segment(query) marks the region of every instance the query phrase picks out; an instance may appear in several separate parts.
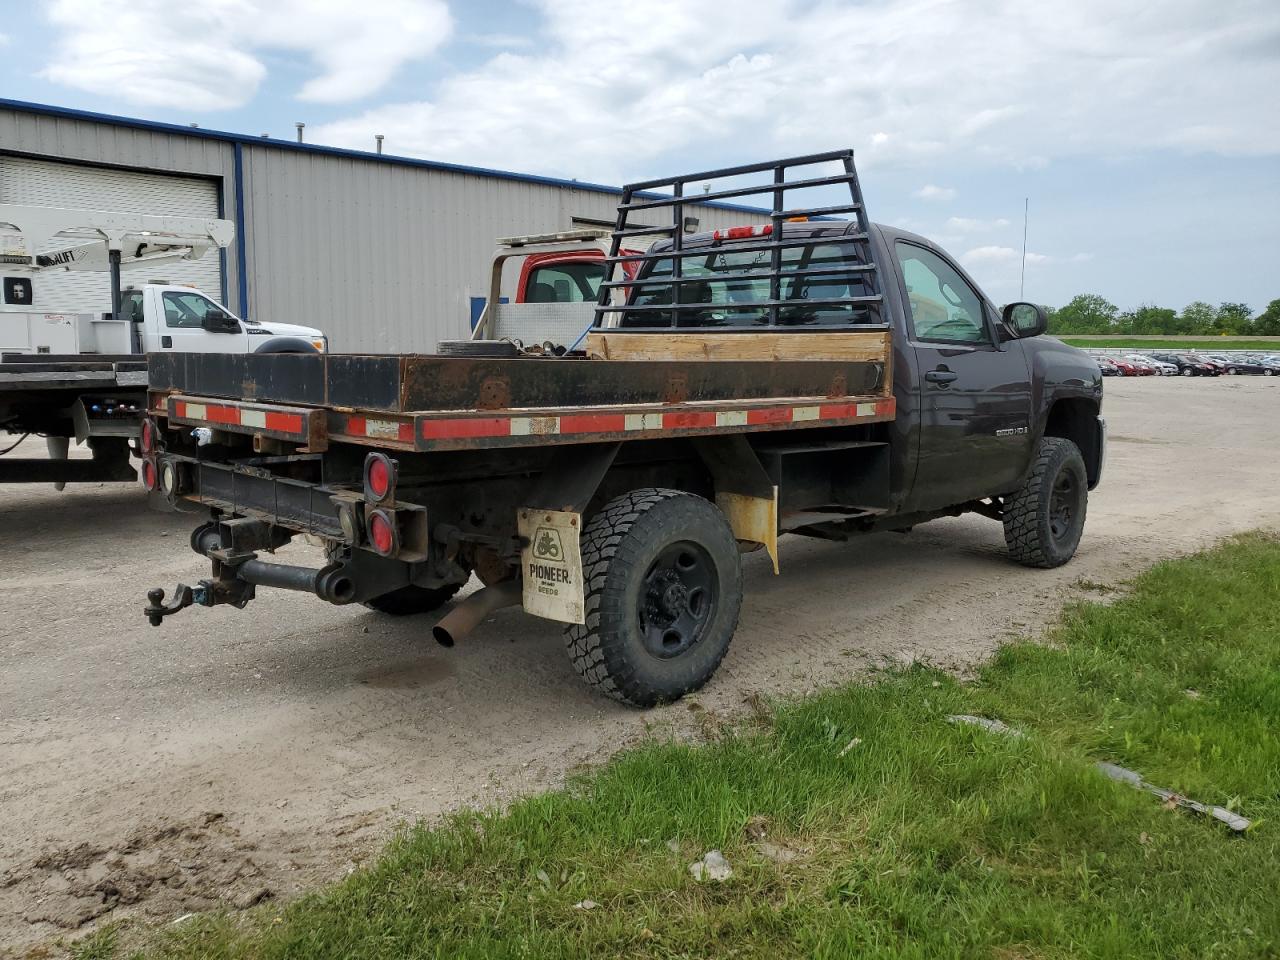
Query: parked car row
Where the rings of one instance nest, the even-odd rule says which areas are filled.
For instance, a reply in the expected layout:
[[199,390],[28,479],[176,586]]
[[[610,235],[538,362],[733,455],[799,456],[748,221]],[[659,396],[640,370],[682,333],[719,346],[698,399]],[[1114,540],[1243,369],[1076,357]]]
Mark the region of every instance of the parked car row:
[[1144,354],[1133,353],[1120,356],[1094,355],[1104,376],[1134,376],[1171,375],[1192,376],[1249,375],[1280,376],[1280,355],[1252,355],[1228,356],[1193,353],[1166,353]]

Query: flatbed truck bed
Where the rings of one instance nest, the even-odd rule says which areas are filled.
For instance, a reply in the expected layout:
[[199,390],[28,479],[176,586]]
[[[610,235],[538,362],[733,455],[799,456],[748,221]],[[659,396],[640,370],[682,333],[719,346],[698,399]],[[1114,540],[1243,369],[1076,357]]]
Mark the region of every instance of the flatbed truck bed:
[[[53,482],[60,486],[68,482],[118,482],[138,479],[129,459],[131,441],[137,437],[141,415],[146,406],[147,358],[137,355],[69,355],[4,353],[0,358],[0,418],[11,414],[20,418],[23,432],[45,433],[50,458],[0,456],[0,483]],[[71,436],[89,444],[92,459],[66,459]]]
[[153,355],[151,373],[152,412],[175,422],[304,443],[315,451],[337,442],[423,452],[609,441],[652,434],[691,436],[880,422],[894,417],[894,400],[888,388],[888,348],[882,336],[873,335],[884,348],[878,360],[728,361],[462,358],[425,355],[391,356],[320,355],[295,357],[283,364],[272,358],[190,354]]

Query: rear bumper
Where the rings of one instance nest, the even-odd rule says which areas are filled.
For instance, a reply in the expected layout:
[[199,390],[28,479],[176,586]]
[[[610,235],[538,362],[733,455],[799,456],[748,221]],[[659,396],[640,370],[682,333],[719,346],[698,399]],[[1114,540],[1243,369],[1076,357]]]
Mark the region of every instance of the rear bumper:
[[339,504],[352,496],[314,483],[275,476],[261,468],[209,462],[176,455],[162,455],[161,462],[171,461],[182,470],[178,494],[181,498],[217,509],[229,515],[250,517],[296,532],[334,539],[343,538]]
[[[423,506],[397,500],[373,504],[360,491],[280,474],[285,472],[318,475],[318,454],[255,458],[252,463],[211,462],[180,455],[160,454],[157,465],[162,491],[170,500],[184,499],[218,510],[222,516],[250,518],[295,534],[309,534],[383,560],[417,564],[427,561],[430,553],[427,513]],[[369,529],[375,514],[395,530],[392,549],[379,552],[372,544]]]

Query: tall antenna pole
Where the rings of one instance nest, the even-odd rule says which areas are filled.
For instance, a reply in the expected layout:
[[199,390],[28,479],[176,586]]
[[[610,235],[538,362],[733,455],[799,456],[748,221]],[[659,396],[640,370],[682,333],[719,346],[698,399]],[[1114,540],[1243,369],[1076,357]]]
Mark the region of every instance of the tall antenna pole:
[[1024,233],[1022,253],[1021,278],[1020,283],[1020,300],[1024,297],[1025,289],[1025,270],[1027,247],[1027,230],[1029,211],[1029,197],[1024,198]]

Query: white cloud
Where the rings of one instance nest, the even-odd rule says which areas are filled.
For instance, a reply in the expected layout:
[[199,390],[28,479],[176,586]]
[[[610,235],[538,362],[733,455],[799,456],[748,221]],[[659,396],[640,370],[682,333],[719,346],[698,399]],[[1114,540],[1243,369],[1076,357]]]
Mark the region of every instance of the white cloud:
[[975,233],[988,232],[1010,226],[1010,220],[1003,218],[988,220],[958,217],[950,217],[946,222],[946,227],[960,233]]
[[1006,262],[1019,257],[1019,251],[1009,247],[997,246],[984,246],[971,249],[961,255],[961,260],[967,264],[997,263]]
[[268,73],[258,54],[267,50],[296,52],[309,58],[316,72],[297,92],[299,99],[327,103],[349,102],[370,95],[385,86],[402,64],[430,54],[451,35],[452,23],[444,0],[384,0],[364,5],[337,0],[213,0],[176,4],[161,0],[137,0],[125,5],[104,4],[97,0],[58,0],[49,7],[48,17],[61,34],[43,76],[54,82],[96,93],[108,93],[139,104],[208,110],[229,109],[245,104]]
[[926,184],[912,194],[917,198],[932,201],[948,201],[952,199],[956,196],[956,190],[952,188],[941,187],[933,184]]
[[10,37],[6,34],[0,33],[0,47],[8,46],[11,41]]
[[[385,105],[311,130],[319,141],[363,147],[373,132],[384,132],[397,153],[612,181],[662,170],[665,156],[692,151],[712,162],[750,159],[850,144],[859,149],[860,164],[942,168],[969,165],[1029,169],[1074,158],[1155,150],[1261,155],[1280,153],[1280,124],[1260,123],[1259,101],[1238,91],[1280,89],[1280,61],[1263,39],[1280,32],[1280,5],[1271,0],[1227,0],[1231,10],[1193,0],[1138,5],[1086,0],[1067,5],[998,0],[985,4],[903,0],[856,4],[827,0],[739,0],[730,15],[717,0],[667,0],[610,6],[606,17],[595,0],[530,0],[541,13],[537,49],[500,52],[483,63],[448,77],[414,99]],[[839,54],[840,66],[814,52],[814,37]]]
[[534,42],[531,37],[519,34],[502,33],[473,34],[465,38],[466,41],[480,46],[495,48],[527,48],[533,46]]
[[[1022,255],[1020,250],[1005,246],[988,245],[974,248],[961,255],[960,260],[967,265],[998,264],[1013,262],[1020,262]],[[1026,263],[1038,265],[1048,263],[1054,259],[1049,256],[1029,251],[1026,255]]]

